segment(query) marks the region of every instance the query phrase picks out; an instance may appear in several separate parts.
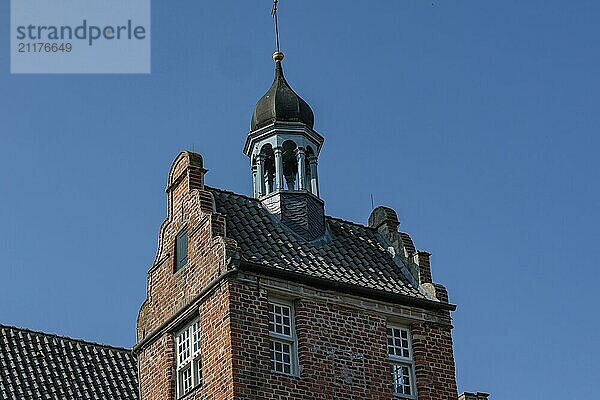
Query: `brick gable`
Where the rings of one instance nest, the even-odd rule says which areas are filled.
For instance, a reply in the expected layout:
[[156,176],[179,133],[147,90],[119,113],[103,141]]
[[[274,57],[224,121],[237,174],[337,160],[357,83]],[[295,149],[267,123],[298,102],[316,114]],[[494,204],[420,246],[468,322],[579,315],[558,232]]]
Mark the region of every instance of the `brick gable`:
[[[413,334],[416,386],[419,400],[457,399],[452,345],[450,312],[453,308],[442,285],[431,283],[428,260],[418,259],[407,233],[395,233],[397,223],[375,229],[327,217],[328,238],[308,244],[275,223],[256,200],[204,186],[201,156],[183,152],[173,163],[167,188],[168,215],[160,230],[156,261],[149,271],[147,298],[140,310],[138,321],[138,342],[134,350],[139,357],[141,400],[175,399],[176,395],[175,332],[197,317],[200,322],[203,383],[186,395],[184,399],[326,399],[347,398],[393,399],[392,385],[385,328],[391,323],[400,323],[411,328]],[[268,302],[270,298],[282,298],[292,302],[295,313],[299,372],[295,377],[270,371]],[[188,264],[174,272],[174,238],[184,226],[188,232]],[[427,269],[423,285],[410,277],[418,274],[419,265]]]

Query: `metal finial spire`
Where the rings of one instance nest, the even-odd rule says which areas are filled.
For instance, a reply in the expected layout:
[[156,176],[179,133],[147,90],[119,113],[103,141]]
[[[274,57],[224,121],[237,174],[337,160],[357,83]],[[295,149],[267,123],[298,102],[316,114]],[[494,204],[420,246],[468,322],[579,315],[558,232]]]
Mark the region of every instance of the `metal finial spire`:
[[276,42],[276,51],[273,55],[273,59],[277,62],[283,60],[284,56],[282,52],[280,50],[279,35],[278,24],[278,17],[277,12],[278,0],[274,0],[273,4],[272,11],[271,13],[274,19],[275,28]]

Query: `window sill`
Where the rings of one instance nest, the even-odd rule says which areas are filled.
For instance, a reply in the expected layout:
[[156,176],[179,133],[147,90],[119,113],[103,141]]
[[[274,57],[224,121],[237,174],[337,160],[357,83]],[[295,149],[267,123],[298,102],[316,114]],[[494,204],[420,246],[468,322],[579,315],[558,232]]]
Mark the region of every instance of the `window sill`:
[[185,394],[178,397],[177,396],[177,400],[184,400],[187,398],[188,398],[195,392],[202,387],[202,383],[199,384],[191,388],[190,391]]
[[173,276],[175,276],[179,275],[182,271],[186,270],[186,268],[189,264],[189,262],[185,263],[187,264],[182,265],[178,268],[173,270]]
[[396,393],[393,393],[393,399],[401,399],[412,400],[416,400],[417,398],[417,396],[413,395],[408,395]]
[[300,376],[296,374],[290,373],[281,372],[272,370],[270,370],[270,372],[273,376],[274,375],[291,378],[296,379],[300,379]]

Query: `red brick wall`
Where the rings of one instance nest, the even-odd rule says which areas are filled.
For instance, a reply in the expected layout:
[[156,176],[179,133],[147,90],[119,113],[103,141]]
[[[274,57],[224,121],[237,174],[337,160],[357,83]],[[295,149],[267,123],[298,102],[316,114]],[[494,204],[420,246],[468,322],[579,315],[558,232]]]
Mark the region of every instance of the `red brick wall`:
[[[270,368],[268,322],[268,306],[269,292],[257,284],[242,283],[234,279],[224,283],[200,305],[199,312],[202,334],[201,339],[204,385],[186,396],[185,400],[216,399],[288,399],[307,400],[349,398],[362,399],[393,399],[386,339],[386,328],[388,321],[384,315],[331,302],[300,298],[293,301],[294,306],[300,370],[299,377],[292,377],[271,373]],[[418,400],[457,400],[450,327],[427,322],[411,324],[413,341]],[[142,352],[139,357],[142,400],[175,399],[175,369],[173,339],[169,332]]]
[[[300,369],[299,378],[270,373],[268,322],[268,291],[255,285],[237,282],[232,284],[230,298],[231,306],[232,345],[234,356],[234,388],[237,399],[333,399],[344,398],[367,399],[393,399],[387,351],[387,319],[384,315],[330,302],[298,299],[293,302],[295,307]],[[427,323],[411,324],[413,339],[417,391],[419,400],[434,400],[457,399],[452,342],[450,325]]]
[[218,291],[200,306],[201,341],[203,378],[204,382],[203,386],[191,395],[188,399],[205,399],[226,400],[233,399],[233,373],[231,337],[229,333],[231,329],[230,324],[229,283],[222,284]]
[[140,387],[140,398],[144,400],[151,400],[174,399],[173,394],[175,389],[173,376],[174,350],[174,342],[172,334],[165,334],[142,351],[138,356],[139,375]]
[[[232,355],[229,319],[229,284],[225,282],[217,289],[201,304],[197,313],[192,315],[192,319],[199,316],[201,329],[201,339],[203,378],[203,385],[185,396],[186,400],[214,399],[223,400],[233,399]],[[174,332],[167,332],[160,338],[143,349],[139,355],[141,400],[171,400],[176,398],[176,376]]]
[[386,320],[384,316],[333,303],[301,299],[294,302],[295,307],[300,369],[299,378],[270,373],[268,322],[268,293],[252,285],[237,283],[231,287],[231,306],[232,344],[234,355],[234,388],[237,399],[337,399],[341,398],[368,399],[389,399],[393,398],[387,351]]
[[419,400],[456,400],[458,396],[456,384],[451,328],[447,326],[436,325],[428,323],[411,324],[411,329],[413,340],[413,345],[418,396]]

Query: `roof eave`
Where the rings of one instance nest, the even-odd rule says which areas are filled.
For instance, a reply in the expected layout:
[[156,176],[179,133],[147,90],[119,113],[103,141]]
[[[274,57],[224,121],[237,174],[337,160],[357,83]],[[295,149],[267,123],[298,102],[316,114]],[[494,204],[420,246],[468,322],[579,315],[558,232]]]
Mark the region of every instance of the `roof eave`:
[[258,273],[277,278],[288,280],[297,283],[306,284],[318,288],[369,298],[374,300],[378,300],[422,308],[432,310],[455,311],[457,306],[453,304],[418,298],[407,295],[369,288],[361,286],[308,275],[299,273],[245,260],[241,260],[239,266],[240,270]]

